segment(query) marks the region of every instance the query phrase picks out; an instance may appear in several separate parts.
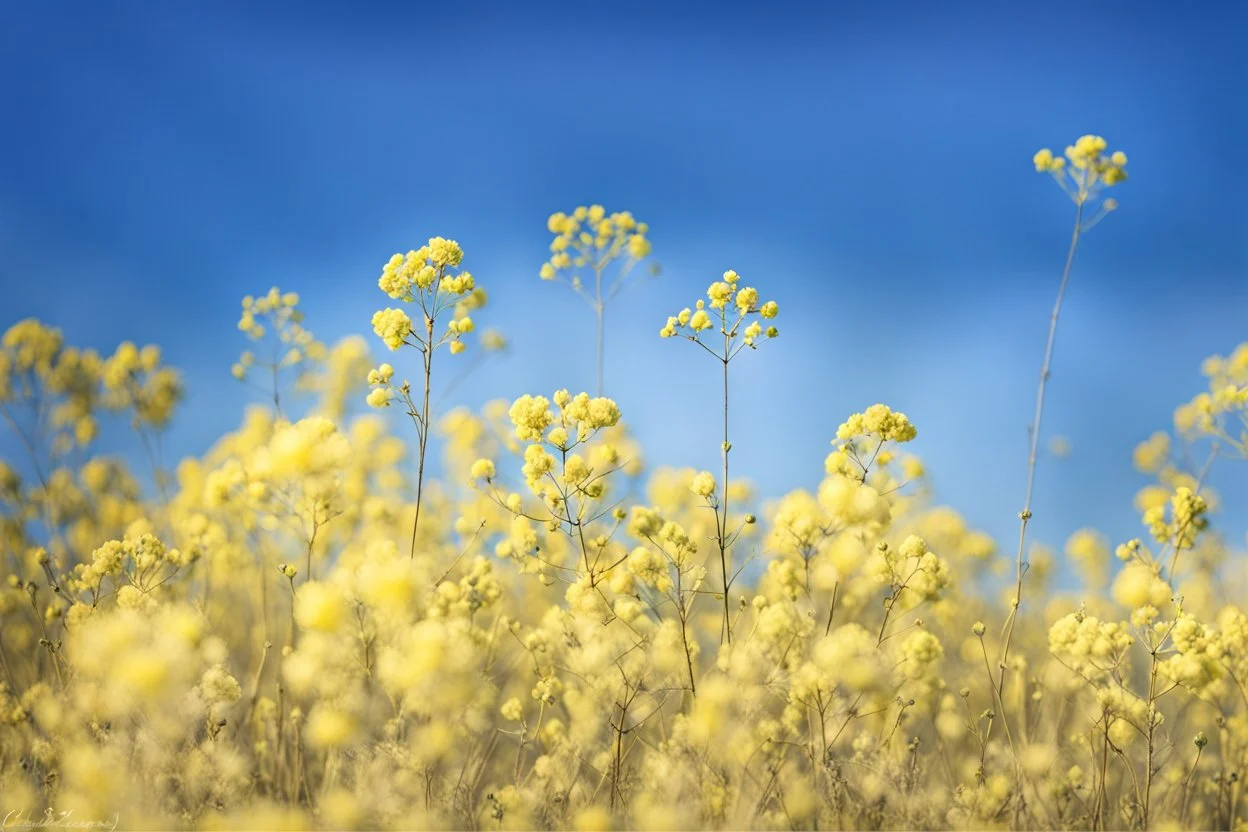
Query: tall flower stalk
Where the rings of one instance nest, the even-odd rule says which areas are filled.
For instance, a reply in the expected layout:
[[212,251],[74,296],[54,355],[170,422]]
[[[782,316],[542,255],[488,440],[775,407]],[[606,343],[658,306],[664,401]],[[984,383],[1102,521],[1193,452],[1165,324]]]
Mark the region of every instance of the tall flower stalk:
[[1029,446],[1024,505],[1019,513],[1020,527],[1016,557],[1016,576],[1014,593],[1003,631],[997,686],[998,698],[1003,694],[1010,647],[1021,604],[1023,581],[1028,566],[1025,560],[1025,543],[1028,524],[1033,517],[1032,508],[1035,474],[1047,383],[1049,379],[1058,321],[1078,246],[1084,234],[1117,208],[1117,200],[1103,198],[1104,190],[1126,180],[1127,157],[1121,150],[1106,156],[1107,141],[1099,136],[1085,135],[1065,149],[1065,158],[1055,155],[1047,148],[1039,150],[1033,158],[1036,172],[1048,172],[1076,206],[1074,225],[1054,305],[1050,317],[1045,349],[1040,371],[1033,418],[1029,428]]
[[[698,345],[721,364],[723,389],[722,403],[723,421],[721,481],[717,497],[714,476],[707,472],[696,475],[691,487],[695,494],[705,499],[716,516],[716,540],[719,556],[723,589],[723,610],[722,641],[731,644],[731,621],[728,595],[731,587],[728,564],[730,547],[742,529],[729,532],[729,457],[732,447],[729,436],[729,364],[744,348],[756,349],[759,342],[778,336],[775,325],[764,327],[759,319],[773,320],[778,314],[778,305],[773,301],[760,305],[757,289],[738,286],[739,275],[731,270],[724,273],[723,280],[708,286],[709,312],[707,301],[699,299],[694,310],[685,307],[678,315],[669,317],[659,334],[665,338],[678,336]],[[723,343],[710,332],[717,328]]]
[[[400,308],[387,308],[374,313],[372,320],[374,331],[392,352],[409,345],[421,354],[421,385],[418,402],[412,397],[412,384],[405,379],[396,387],[393,382],[394,368],[387,363],[369,372],[369,405],[379,408],[389,406],[396,393],[404,403],[417,431],[417,477],[410,557],[415,557],[423,494],[425,466],[431,422],[430,397],[433,352],[445,344],[453,355],[460,353],[466,346],[462,336],[473,331],[474,323],[467,313],[485,304],[485,292],[476,287],[473,275],[459,268],[463,257],[462,248],[454,241],[435,236],[421,249],[393,255],[384,267],[378,285],[389,297],[418,306],[420,314],[416,323]],[[439,332],[437,322],[444,314],[452,317],[445,329]]]
[[[559,211],[549,217],[547,227],[555,236],[550,245],[551,259],[541,266],[539,274],[543,280],[567,283],[595,312],[597,330],[596,341],[597,395],[604,395],[605,355],[605,316],[607,304],[633,282],[634,267],[651,253],[651,245],[647,237],[649,225],[635,220],[630,212],[607,213],[602,205],[578,206],[570,215]],[[586,285],[592,275],[592,287]]]

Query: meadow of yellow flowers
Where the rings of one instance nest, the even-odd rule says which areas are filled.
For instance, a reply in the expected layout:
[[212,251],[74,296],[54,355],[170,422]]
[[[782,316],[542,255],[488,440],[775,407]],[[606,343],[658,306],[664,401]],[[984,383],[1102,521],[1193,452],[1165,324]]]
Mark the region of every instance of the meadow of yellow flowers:
[[[384,263],[378,285],[389,300],[371,322],[390,361],[375,366],[361,337],[324,346],[306,326],[294,292],[244,298],[238,326],[249,347],[232,367],[237,379],[262,391],[239,425],[202,456],[167,466],[161,440],[184,391],[157,347],[124,343],[108,356],[75,347],[60,331],[30,319],[10,326],[0,346],[0,414],[26,455],[0,464],[0,812],[6,826],[89,824],[110,828],[663,829],[1248,829],[1248,610],[1220,578],[1235,555],[1210,526],[1218,498],[1203,484],[1211,465],[1243,464],[1248,452],[1248,342],[1202,367],[1208,390],[1176,408],[1173,427],[1138,446],[1133,463],[1156,480],[1139,494],[1141,538],[1112,542],[1090,528],[1071,533],[1064,552],[1082,588],[1058,592],[1049,586],[1061,569],[1026,545],[1038,438],[1061,304],[1081,237],[1117,207],[1107,190],[1126,179],[1126,157],[1087,135],[1058,155],[1043,149],[1033,159],[1073,200],[1075,222],[1040,369],[1019,540],[1000,547],[930,498],[922,462],[906,450],[922,426],[884,404],[866,402],[831,434],[820,486],[763,501],[730,462],[738,427],[731,419],[733,363],[774,359],[784,311],[732,270],[648,333],[702,352],[723,391],[719,471],[676,470],[648,464],[601,372],[605,310],[650,255],[649,228],[630,214],[589,206],[550,216],[551,256],[539,275],[582,294],[597,319],[599,376],[470,411],[435,400],[463,363],[503,347],[502,335],[476,325],[490,310],[459,244],[441,237]],[[92,453],[100,418],[128,419],[136,436],[134,463]]]

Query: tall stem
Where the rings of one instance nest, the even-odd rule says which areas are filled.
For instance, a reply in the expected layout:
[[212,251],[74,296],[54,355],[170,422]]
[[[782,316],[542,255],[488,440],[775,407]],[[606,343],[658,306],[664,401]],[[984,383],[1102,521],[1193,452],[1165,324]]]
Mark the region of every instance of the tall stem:
[[1156,643],[1151,650],[1151,662],[1149,678],[1148,706],[1147,755],[1146,760],[1145,787],[1142,810],[1142,827],[1145,832],[1149,829],[1152,784],[1153,780],[1155,747],[1154,734],[1156,726],[1155,718],[1156,700],[1156,683],[1158,671],[1158,650],[1161,645]]
[[432,315],[426,314],[427,339],[423,355],[424,383],[422,411],[418,428],[418,473],[415,510],[410,557],[414,559],[416,551],[417,535],[423,492],[423,481],[428,434],[430,425],[429,419],[431,371],[431,362],[433,347],[433,335],[434,323]]
[[1007,621],[999,665],[998,688],[998,698],[1002,695],[1012,636],[1020,607],[1023,578],[1025,573],[1024,555],[1026,530],[1032,515],[1031,508],[1042,416],[1058,321],[1082,229],[1084,195],[1080,193],[1080,199],[1076,201],[1077,208],[1075,222],[1065,263],[1055,302],[1051,315],[1045,351],[1038,384],[1034,417],[1030,429],[1030,441],[1024,506],[1020,514],[1020,530],[1016,563],[1016,578],[1015,591]]
[[727,565],[727,538],[729,475],[729,453],[731,446],[729,440],[729,396],[728,373],[731,341],[730,336],[726,335],[723,363],[723,432],[722,453],[722,478],[720,508],[722,515],[719,521],[719,543],[722,579],[723,583],[723,603],[724,619],[723,630],[725,641],[731,646],[731,624],[729,600],[728,596],[730,587]]
[[1108,800],[1107,783],[1109,744],[1109,729],[1110,725],[1109,716],[1105,715],[1103,719],[1103,728],[1104,738],[1100,768],[1099,787],[1094,815],[1095,829],[1104,830],[1104,817],[1106,805]]
[[624,730],[623,725],[628,711],[628,701],[623,704],[616,703],[620,710],[619,722],[615,727],[616,731],[615,744],[615,758],[611,768],[611,784],[610,807],[613,812],[616,808],[618,795],[622,798],[620,785],[623,755],[622,754],[622,739]]

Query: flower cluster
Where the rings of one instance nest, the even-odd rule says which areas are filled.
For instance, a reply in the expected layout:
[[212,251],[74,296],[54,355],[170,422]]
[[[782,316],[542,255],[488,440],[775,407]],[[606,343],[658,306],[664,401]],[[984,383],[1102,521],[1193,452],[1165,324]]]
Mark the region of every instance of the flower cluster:
[[369,371],[367,380],[371,390],[367,397],[367,402],[370,407],[379,408],[387,407],[395,394],[391,383],[394,373],[394,367],[386,362]]
[[102,369],[104,388],[103,401],[111,410],[131,410],[135,427],[165,428],[172,419],[176,407],[183,397],[183,386],[180,373],[176,369],[161,365],[161,350],[155,345],[147,345],[140,349],[130,342],[123,342],[109,358],[105,360]]
[[128,413],[132,427],[146,435],[162,431],[171,421],[183,396],[182,376],[176,369],[163,365],[161,349],[155,345],[140,347],[129,341],[122,342],[112,355],[106,357],[91,349],[81,349],[65,344],[61,331],[29,318],[12,325],[0,339],[0,412],[30,450],[37,443],[38,434],[50,428],[55,434],[49,449],[54,460],[76,448],[88,447],[99,435],[101,412]]
[[1103,621],[1080,610],[1066,615],[1055,622],[1049,630],[1049,649],[1057,657],[1068,664],[1074,671],[1085,675],[1097,677],[1110,673],[1124,661],[1126,652],[1135,643],[1128,627],[1121,623]]
[[1206,500],[1186,486],[1179,486],[1169,501],[1170,515],[1167,519],[1166,506],[1153,506],[1144,513],[1143,521],[1156,542],[1173,545],[1176,549],[1191,548],[1197,536],[1207,525],[1206,513],[1208,508]]
[[1208,383],[1208,389],[1176,409],[1174,415],[1174,427],[1187,440],[1206,438],[1229,449],[1244,458],[1248,458],[1248,439],[1243,435],[1248,426],[1248,346],[1241,345],[1228,356],[1213,356],[1206,360],[1202,369]]
[[949,564],[929,550],[926,541],[916,535],[910,535],[896,548],[883,543],[878,546],[870,567],[876,578],[890,587],[889,602],[890,606],[901,597],[909,599],[908,607],[939,598],[942,591],[950,585],[952,579]]
[[[406,343],[428,352],[446,342],[453,354],[462,352],[466,346],[461,337],[474,331],[474,323],[468,312],[485,305],[486,295],[469,272],[460,269],[464,254],[458,242],[435,236],[424,246],[405,255],[396,252],[384,266],[377,285],[389,298],[419,305],[422,315],[416,323],[400,308],[386,308],[375,313],[372,319],[374,332],[392,352]],[[445,331],[439,334],[434,331],[437,318],[448,310],[453,313]]]
[[375,334],[379,337],[389,350],[396,351],[406,343],[413,331],[411,318],[402,310],[388,307],[375,313],[371,321]]
[[551,258],[541,266],[540,277],[544,280],[555,280],[565,273],[575,289],[581,286],[580,270],[602,271],[615,260],[623,258],[628,266],[647,257],[652,248],[647,236],[649,229],[648,224],[636,221],[629,211],[608,214],[602,205],[578,206],[570,213],[557,212],[550,216],[547,223],[548,230],[555,235],[550,245]]
[[175,548],[171,549],[150,533],[142,533],[136,537],[110,541],[92,552],[91,563],[79,563],[74,567],[69,588],[81,597],[90,593],[91,603],[81,601],[70,608],[70,616],[84,615],[97,605],[107,579],[114,580],[118,604],[124,607],[133,606],[183,568],[193,562],[195,552],[184,553]]
[[724,273],[723,280],[712,283],[707,290],[709,305],[706,300],[697,300],[694,309],[685,308],[674,316],[670,316],[660,332],[661,338],[680,336],[701,343],[702,333],[715,328],[724,338],[724,350],[721,359],[727,361],[743,347],[755,348],[762,340],[778,337],[778,329],[773,325],[764,326],[763,321],[770,321],[778,316],[778,306],[773,300],[760,304],[758,291],[751,287],[739,287],[739,274],[731,270]]
[[310,386],[312,375],[328,356],[328,350],[304,325],[304,312],[299,308],[300,296],[295,292],[284,292],[273,286],[266,294],[258,297],[244,296],[238,328],[256,346],[243,351],[231,369],[232,375],[239,380],[268,393],[272,398],[276,409],[280,409],[282,391],[290,376],[296,388],[305,389]]
[[[553,402],[558,411],[557,415],[550,410],[551,402],[544,397],[523,396],[513,403],[509,412],[517,438],[533,442],[525,449],[523,470],[525,481],[534,492],[555,504],[566,502],[571,493],[593,498],[601,497],[604,489],[603,470],[618,467],[618,456],[610,445],[602,445],[592,448],[590,458],[574,452],[579,446],[586,445],[598,431],[616,425],[620,418],[620,412],[614,401],[603,397],[591,398],[586,392],[572,396],[566,389],[554,393]],[[555,491],[551,491],[543,481],[556,466],[557,460],[543,445],[560,454],[562,477],[555,478]]]
[[[1102,195],[1103,191],[1126,180],[1127,155],[1121,151],[1106,153],[1107,143],[1103,137],[1088,134],[1081,137],[1072,145],[1066,147],[1064,156],[1057,156],[1048,148],[1041,149],[1032,157],[1036,171],[1049,173],[1074,202],[1081,206]],[[1112,199],[1106,199],[1102,205],[1102,215],[1117,208],[1117,202]],[[1086,227],[1090,227],[1100,220],[1099,216],[1089,222]]]
[[917,435],[916,429],[905,414],[891,410],[887,405],[877,404],[868,408],[862,413],[855,413],[837,428],[837,440],[844,441],[859,438],[873,438],[884,442],[891,441],[900,443],[912,441]]

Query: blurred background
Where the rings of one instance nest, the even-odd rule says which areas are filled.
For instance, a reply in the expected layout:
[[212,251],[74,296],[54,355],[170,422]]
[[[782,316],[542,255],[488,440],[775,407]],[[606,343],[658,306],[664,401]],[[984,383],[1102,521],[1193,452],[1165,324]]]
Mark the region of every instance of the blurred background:
[[[596,202],[648,222],[661,276],[637,285],[607,310],[606,385],[657,465],[717,467],[717,369],[692,345],[658,339],[665,317],[690,304],[729,267],[780,305],[780,339],[734,363],[734,468],[770,496],[816,484],[838,423],[878,400],[910,414],[939,499],[1011,548],[1023,495],[1028,425],[1050,311],[1075,209],[1048,176],[1033,172],[1031,154],[1093,131],[1129,155],[1130,180],[1113,191],[1122,208],[1087,235],[1078,256],[1059,333],[1042,439],[1064,438],[1071,453],[1039,462],[1033,539],[1059,546],[1074,529],[1095,525],[1118,541],[1143,533],[1131,499],[1147,478],[1130,467],[1133,446],[1170,422],[1173,408],[1203,388],[1199,362],[1248,338],[1248,113],[1244,108],[1246,5],[1099,4],[1077,10],[1009,4],[845,3],[805,6],[522,4],[138,3],[11,0],[0,7],[0,165],[0,329],[31,315],[63,328],[71,342],[110,351],[123,339],[158,343],[184,372],[189,396],[166,443],[172,457],[202,453],[259,396],[230,377],[230,365],[247,345],[236,327],[240,296],[278,286],[301,293],[309,327],[325,342],[358,332],[388,361],[368,322],[373,310],[392,304],[375,286],[383,261],[438,234],[457,239],[492,304],[473,318],[508,335],[512,348],[461,384],[444,407],[595,384],[593,313],[569,289],[537,278],[548,251],[547,215]],[[1225,506],[1217,524],[1241,543],[1248,527],[1246,465],[1214,469]],[[119,429],[105,435],[102,447],[135,450]],[[448,379],[457,360],[445,355],[435,369]],[[6,433],[0,455],[17,458]]]

